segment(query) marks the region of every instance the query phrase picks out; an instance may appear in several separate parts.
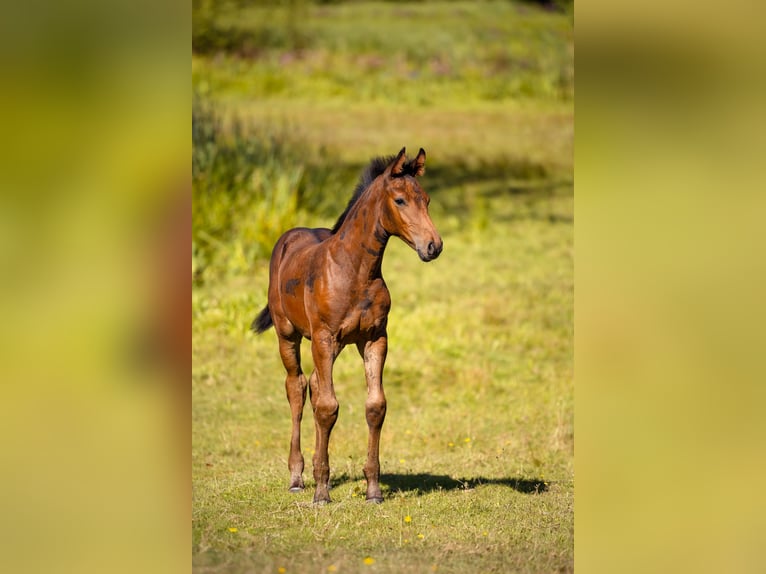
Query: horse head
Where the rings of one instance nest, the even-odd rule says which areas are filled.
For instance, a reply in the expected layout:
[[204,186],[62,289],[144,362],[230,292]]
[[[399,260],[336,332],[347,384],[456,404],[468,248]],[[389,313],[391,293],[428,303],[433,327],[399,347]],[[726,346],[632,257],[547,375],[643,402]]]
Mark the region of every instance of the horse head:
[[403,148],[380,176],[383,191],[383,206],[382,223],[384,228],[389,234],[397,236],[415,250],[423,261],[430,261],[438,257],[443,248],[443,242],[432,221],[428,211],[430,200],[429,196],[421,187],[416,178],[424,173],[426,153],[421,147],[416,158],[409,162],[406,161],[405,148]]

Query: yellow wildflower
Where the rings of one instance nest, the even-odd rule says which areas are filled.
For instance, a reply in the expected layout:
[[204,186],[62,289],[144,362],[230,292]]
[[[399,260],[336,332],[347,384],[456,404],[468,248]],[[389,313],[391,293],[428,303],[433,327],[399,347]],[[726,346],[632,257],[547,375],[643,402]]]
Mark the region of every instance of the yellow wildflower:
[[424,539],[424,534],[420,533],[417,535],[419,539]]
[[230,532],[234,533],[238,531],[238,529],[234,527],[230,527],[229,529],[228,527],[229,532]]
[[337,570],[337,566],[333,564],[333,565],[328,566],[328,569],[327,567],[328,572],[336,572]]
[[369,556],[366,556],[363,561],[365,565],[371,565],[375,563],[375,559]]
[[406,523],[410,523],[412,520],[411,516],[409,515],[408,515],[404,517],[404,522]]
[[279,567],[277,571],[280,574],[284,574],[286,571],[287,570],[283,567]]

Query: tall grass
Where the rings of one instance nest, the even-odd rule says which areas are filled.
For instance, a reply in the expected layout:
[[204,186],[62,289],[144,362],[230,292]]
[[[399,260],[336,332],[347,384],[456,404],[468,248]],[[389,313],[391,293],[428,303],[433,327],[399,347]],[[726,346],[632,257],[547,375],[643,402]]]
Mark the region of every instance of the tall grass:
[[245,270],[254,259],[265,256],[276,234],[294,224],[298,208],[298,185],[303,173],[303,167],[281,140],[268,133],[246,128],[236,121],[228,134],[224,132],[221,120],[211,103],[197,98],[193,104],[192,133],[193,220],[192,273],[198,283],[211,274],[218,275]]
[[[486,171],[475,165],[478,158],[496,163],[500,180],[520,179],[510,172],[523,165],[538,166],[542,175],[571,171],[571,99],[573,95],[573,33],[570,19],[563,14],[511,2],[439,2],[409,3],[365,2],[318,4],[303,1],[246,3],[200,0],[194,3],[192,81],[196,94],[192,117],[193,227],[192,273],[196,284],[247,272],[255,262],[265,259],[280,233],[296,225],[330,225],[347,199],[360,168],[370,156],[394,153],[403,145],[423,146],[446,167],[470,170],[444,180],[486,179]],[[429,174],[439,174],[440,166],[429,160]],[[274,122],[290,120],[301,128]],[[511,129],[493,129],[501,121]]]
[[339,207],[345,199],[337,191],[354,180],[348,169],[340,169],[324,149],[303,144],[285,128],[269,124],[245,124],[235,115],[225,123],[212,101],[196,94],[193,104],[192,125],[192,178],[193,200],[192,273],[195,284],[200,284],[211,278],[220,278],[250,270],[255,261],[268,257],[275,242],[284,231],[312,218],[312,214],[328,212]]

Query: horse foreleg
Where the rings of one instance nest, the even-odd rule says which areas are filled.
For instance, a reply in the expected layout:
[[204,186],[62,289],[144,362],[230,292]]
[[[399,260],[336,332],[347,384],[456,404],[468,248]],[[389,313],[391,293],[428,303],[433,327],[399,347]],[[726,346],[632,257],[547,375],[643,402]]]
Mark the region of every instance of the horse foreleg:
[[306,395],[307,381],[300,368],[300,339],[285,339],[280,337],[279,342],[280,354],[287,373],[285,384],[286,393],[291,409],[292,430],[288,463],[290,474],[289,490],[293,493],[303,491],[304,483],[302,475],[304,468],[304,460],[301,450],[301,437],[300,428]]
[[368,394],[365,406],[366,418],[369,431],[367,459],[364,468],[364,472],[367,482],[366,498],[368,502],[379,503],[383,501],[379,482],[380,474],[379,451],[380,436],[386,413],[386,399],[383,389],[382,374],[387,352],[387,337],[385,332],[376,339],[357,345],[364,362]]
[[330,473],[328,447],[331,432],[337,419],[339,406],[335,395],[332,378],[332,367],[338,351],[331,337],[313,336],[312,341],[312,352],[316,369],[311,378],[311,401],[314,414],[316,436],[315,451],[313,458],[313,471],[316,484],[316,488],[313,501],[318,504],[330,502],[329,489],[329,477]]

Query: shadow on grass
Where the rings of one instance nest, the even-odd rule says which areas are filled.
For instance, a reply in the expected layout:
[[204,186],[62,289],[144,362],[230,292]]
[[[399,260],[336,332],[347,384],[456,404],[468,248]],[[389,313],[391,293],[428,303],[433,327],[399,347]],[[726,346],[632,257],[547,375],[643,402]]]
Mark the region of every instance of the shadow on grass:
[[[384,495],[397,492],[404,492],[413,493],[419,496],[433,492],[447,491],[470,490],[483,485],[501,485],[525,494],[537,494],[548,491],[550,483],[539,479],[505,478],[494,478],[478,477],[469,479],[453,478],[447,475],[437,475],[426,473],[417,473],[413,474],[381,474],[380,479]],[[333,487],[346,483],[361,480],[361,476],[355,477],[343,474],[332,479]]]
[[415,491],[419,494],[440,491],[469,490],[484,485],[499,485],[508,487],[525,494],[540,493],[548,490],[548,486],[543,480],[535,479],[507,478],[490,478],[480,477],[468,479],[458,479],[445,475],[436,475],[425,473],[415,474],[382,474],[380,478],[382,484],[389,487],[393,492],[400,491]]

